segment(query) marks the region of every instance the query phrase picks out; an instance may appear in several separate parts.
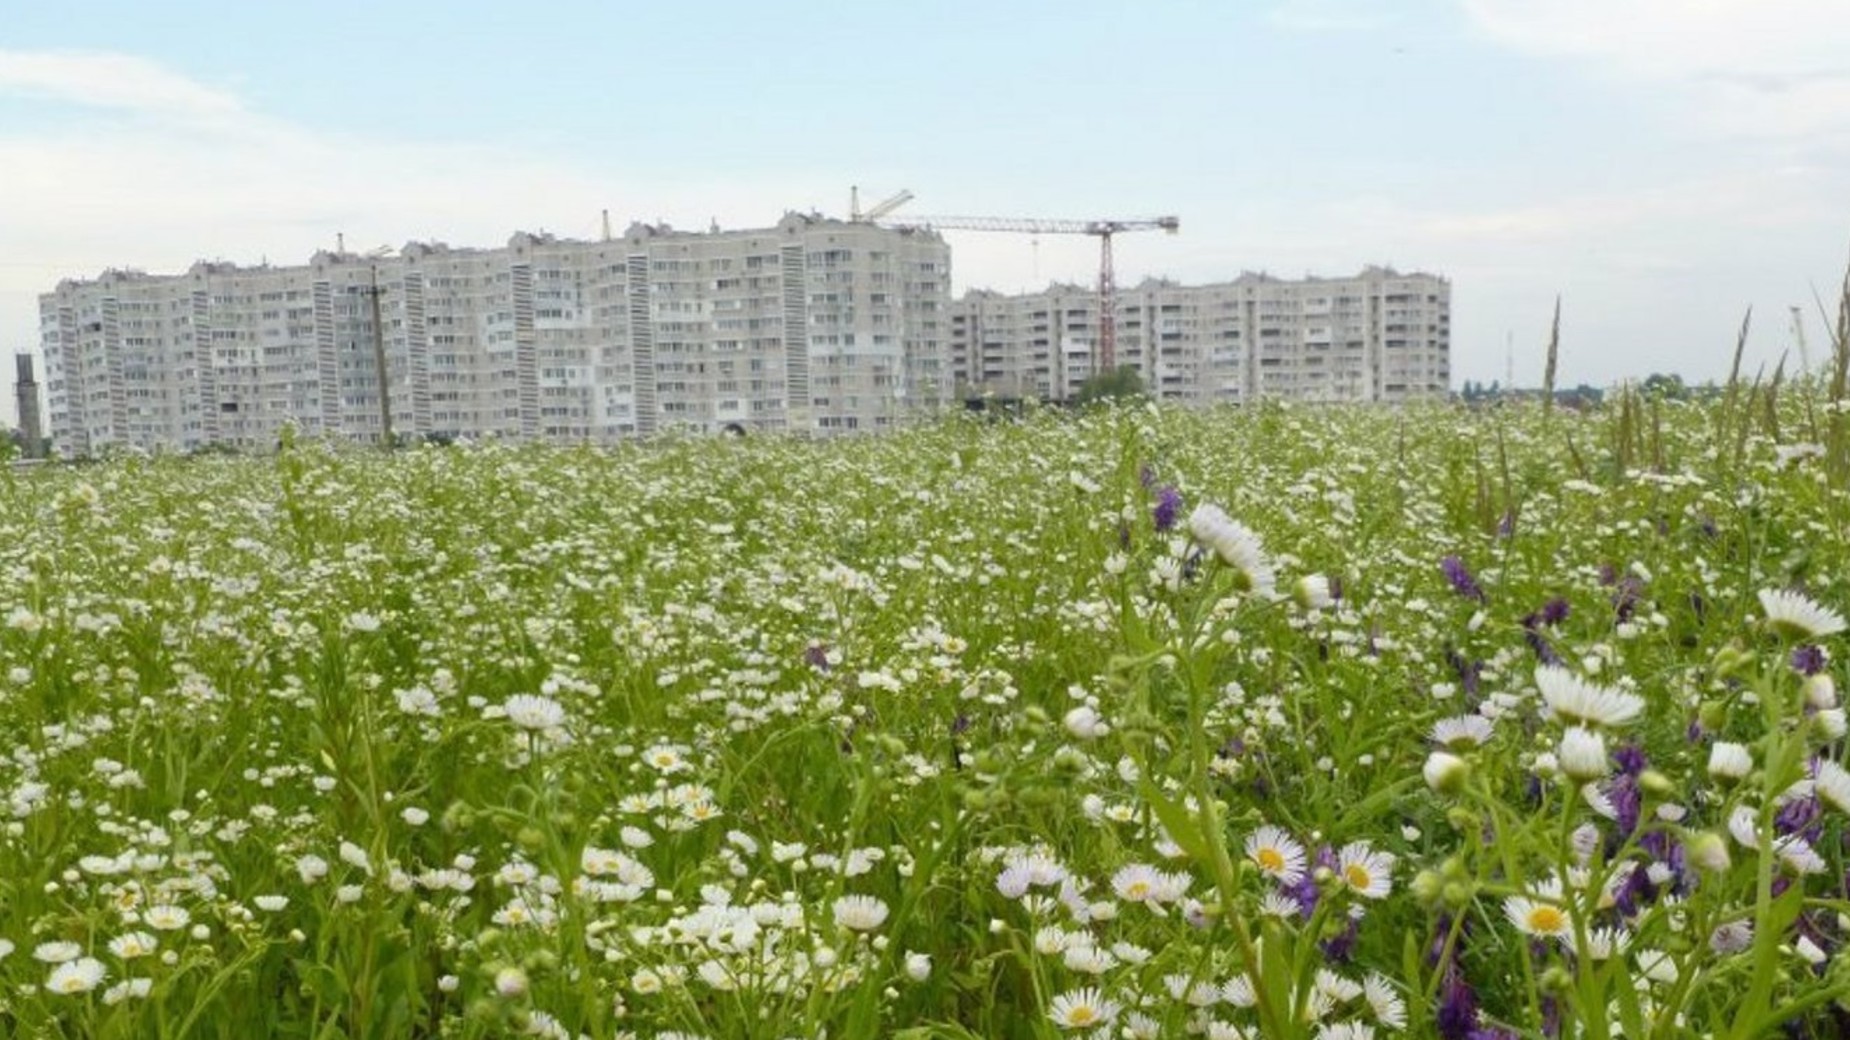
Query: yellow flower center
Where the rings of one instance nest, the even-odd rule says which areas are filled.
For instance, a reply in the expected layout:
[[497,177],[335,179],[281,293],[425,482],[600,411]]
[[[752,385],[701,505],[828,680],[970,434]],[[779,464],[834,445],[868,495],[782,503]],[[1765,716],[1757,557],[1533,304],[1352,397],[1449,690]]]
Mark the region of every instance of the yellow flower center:
[[1283,854],[1275,848],[1269,847],[1261,847],[1255,854],[1254,858],[1258,865],[1265,871],[1275,873],[1284,871],[1286,864],[1286,860]]
[[1126,898],[1137,900],[1144,898],[1149,894],[1150,886],[1147,882],[1137,881],[1127,886],[1126,893]]
[[1098,1016],[1097,1010],[1088,1005],[1080,1005],[1071,1009],[1068,1019],[1071,1024],[1077,1026],[1083,1026],[1091,1024],[1097,1020]]
[[1346,882],[1353,888],[1359,890],[1367,890],[1372,883],[1372,876],[1364,865],[1357,863],[1343,867],[1343,875]]
[[1565,914],[1559,909],[1551,906],[1538,906],[1531,910],[1528,919],[1529,926],[1535,932],[1543,934],[1553,934],[1563,931],[1567,923]]

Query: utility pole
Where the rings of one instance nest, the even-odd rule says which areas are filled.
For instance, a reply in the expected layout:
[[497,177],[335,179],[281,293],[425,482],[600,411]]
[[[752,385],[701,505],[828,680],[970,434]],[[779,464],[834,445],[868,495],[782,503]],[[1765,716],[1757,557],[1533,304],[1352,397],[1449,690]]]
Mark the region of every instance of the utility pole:
[[380,295],[382,291],[377,278],[377,264],[371,267],[372,280],[370,286],[356,287],[357,291],[369,297],[370,314],[381,423],[381,445],[388,453],[395,446],[390,407],[387,359],[381,316]]

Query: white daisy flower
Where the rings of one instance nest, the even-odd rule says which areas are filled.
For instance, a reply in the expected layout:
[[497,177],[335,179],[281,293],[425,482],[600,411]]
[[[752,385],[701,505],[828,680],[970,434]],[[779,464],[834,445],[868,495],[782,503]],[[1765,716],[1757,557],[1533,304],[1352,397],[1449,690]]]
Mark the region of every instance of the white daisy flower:
[[548,697],[526,694],[518,694],[508,697],[501,707],[507,719],[515,725],[528,730],[543,731],[561,728],[565,720],[565,711],[558,702]]
[[1387,978],[1377,973],[1370,973],[1363,981],[1363,995],[1377,1021],[1390,1030],[1403,1030],[1407,1024],[1407,1011],[1405,1002]]
[[876,897],[865,895],[847,895],[835,900],[832,907],[834,919],[837,925],[855,931],[871,931],[878,928],[887,918],[889,911],[888,905]]
[[1828,869],[1828,864],[1801,835],[1794,834],[1777,837],[1773,843],[1773,851],[1788,868],[1801,875],[1823,873]]
[[1088,1029],[1106,1025],[1114,1021],[1120,1009],[1118,1004],[1105,998],[1097,987],[1088,987],[1061,993],[1052,999],[1049,1016],[1060,1028],[1069,1030]]
[[1262,915],[1284,920],[1294,919],[1302,913],[1302,905],[1293,897],[1277,891],[1269,891],[1261,897],[1259,911]]
[[1236,576],[1235,585],[1242,591],[1264,596],[1272,594],[1275,586],[1275,574],[1265,559],[1261,542],[1255,533],[1232,519],[1220,508],[1211,504],[1203,504],[1195,509],[1189,519],[1189,528],[1196,541],[1212,551]]
[[1250,1008],[1257,1004],[1256,992],[1249,976],[1242,974],[1231,978],[1221,988],[1221,999],[1229,1005],[1239,1008]]
[[1532,937],[1562,939],[1572,930],[1572,923],[1567,911],[1560,903],[1562,886],[1558,880],[1551,879],[1536,886],[1533,896],[1527,895],[1511,896],[1504,900],[1504,912],[1509,921],[1521,932]]
[[177,930],[186,926],[190,921],[190,913],[183,908],[170,904],[157,904],[148,908],[142,915],[143,923],[156,930],[165,931]]
[[1303,879],[1307,859],[1304,847],[1281,828],[1266,824],[1247,837],[1244,848],[1247,856],[1263,872],[1282,885],[1291,887]]
[[1814,791],[1819,800],[1843,813],[1850,814],[1850,772],[1836,762],[1822,758],[1817,764],[1814,774]]
[[83,954],[83,947],[75,942],[59,940],[40,943],[33,949],[33,958],[47,964],[61,964],[75,960]]
[[1379,899],[1386,897],[1392,890],[1391,872],[1396,858],[1391,854],[1375,850],[1366,842],[1354,842],[1344,846],[1338,853],[1338,876],[1353,891],[1364,898]]
[[1788,590],[1760,590],[1758,597],[1769,627],[1780,634],[1797,639],[1820,639],[1843,631],[1846,627],[1845,619],[1839,614],[1820,605],[1803,595]]
[[115,1005],[129,999],[144,999],[152,992],[152,978],[141,977],[121,981],[107,988],[104,992],[102,999],[106,1005]]
[[1124,867],[1115,873],[1111,881],[1112,888],[1119,898],[1131,902],[1141,902],[1158,901],[1158,895],[1162,885],[1161,873],[1156,868],[1142,864],[1132,864]]
[[1591,726],[1619,726],[1634,720],[1643,711],[1644,701],[1639,696],[1589,682],[1558,666],[1545,665],[1537,668],[1534,675],[1540,694],[1554,716],[1567,722]]
[[1432,741],[1454,751],[1469,750],[1487,743],[1493,734],[1493,722],[1481,714],[1469,714],[1437,720],[1432,727],[1431,736]]
[[123,934],[112,939],[108,945],[111,952],[120,959],[128,960],[148,955],[158,951],[158,940],[150,933],[137,931]]
[[[1588,960],[1604,961],[1624,954],[1630,946],[1631,934],[1623,928],[1614,925],[1588,929],[1585,956]],[[1564,945],[1572,952],[1580,953],[1578,940],[1570,929],[1562,938]]]
[[54,994],[71,995],[85,993],[95,989],[108,974],[103,963],[91,957],[83,957],[78,959],[56,964],[45,984],[46,989]]

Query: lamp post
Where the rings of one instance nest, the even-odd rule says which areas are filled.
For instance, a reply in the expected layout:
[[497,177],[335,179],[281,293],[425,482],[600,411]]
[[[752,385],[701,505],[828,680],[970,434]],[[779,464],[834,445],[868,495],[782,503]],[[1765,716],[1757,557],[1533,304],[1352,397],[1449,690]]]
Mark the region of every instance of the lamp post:
[[369,297],[370,316],[381,425],[381,445],[388,453],[395,446],[389,396],[389,384],[387,358],[381,316],[380,296],[383,290],[379,284],[376,261],[370,266],[371,282],[366,286],[356,286],[351,289]]

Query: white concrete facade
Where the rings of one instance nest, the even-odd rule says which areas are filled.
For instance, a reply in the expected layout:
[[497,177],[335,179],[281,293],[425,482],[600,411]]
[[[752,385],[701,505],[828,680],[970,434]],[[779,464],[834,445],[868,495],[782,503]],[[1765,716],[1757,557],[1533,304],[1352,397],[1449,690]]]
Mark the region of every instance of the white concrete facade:
[[[1442,398],[1450,391],[1450,285],[1444,278],[1371,266],[1354,277],[1287,280],[1249,273],[1231,282],[1194,286],[1152,279],[1117,291],[1116,353],[1119,364],[1134,365],[1157,398],[1182,403],[1242,402],[1267,397],[1305,400],[1387,402]],[[960,393],[1070,400],[1091,375],[1098,330],[1098,296],[1093,286],[1055,285],[1039,293],[1011,296],[979,291],[965,294],[953,307],[952,372]]]
[[377,291],[393,432],[410,437],[500,436],[569,442],[612,440],[670,430],[784,429],[830,433],[886,428],[913,407],[939,405],[951,396],[949,248],[936,234],[790,214],[771,229],[702,233],[638,224],[611,241],[573,241],[520,232],[503,249],[463,249],[413,242],[388,259],[320,252],[306,266],[245,268],[203,262],[177,277],[113,271],[89,281],[66,281],[41,298],[41,329],[53,446],[66,456],[92,455],[113,446],[189,451],[210,445],[265,449],[292,423],[307,434],[377,441],[381,427],[371,294]]

